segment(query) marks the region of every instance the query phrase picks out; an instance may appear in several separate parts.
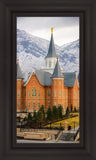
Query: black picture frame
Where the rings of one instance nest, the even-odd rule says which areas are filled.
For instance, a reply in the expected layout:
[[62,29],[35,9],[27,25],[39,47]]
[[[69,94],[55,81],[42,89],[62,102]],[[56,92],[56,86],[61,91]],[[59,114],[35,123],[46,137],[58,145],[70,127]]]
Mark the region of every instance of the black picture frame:
[[[96,26],[96,0],[59,0],[61,1],[55,0],[50,0],[46,1],[42,0],[10,0],[0,0],[0,71],[1,75],[0,80],[0,137],[0,159],[3,160],[28,160],[38,160],[45,160],[49,159],[56,160],[60,159],[73,160],[89,160],[96,159],[96,154],[95,150],[96,146],[96,129],[95,125],[96,119],[96,100],[95,96],[96,84],[96,76],[95,72],[96,64]],[[16,144],[16,15],[31,16],[76,16],[80,16],[81,21],[80,24],[80,144]]]

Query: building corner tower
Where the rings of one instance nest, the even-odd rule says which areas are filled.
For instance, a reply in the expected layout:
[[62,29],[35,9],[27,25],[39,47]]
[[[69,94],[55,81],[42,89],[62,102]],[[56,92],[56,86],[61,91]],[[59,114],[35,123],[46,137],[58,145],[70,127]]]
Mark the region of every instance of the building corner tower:
[[60,104],[63,108],[64,104],[64,95],[63,97],[64,89],[64,77],[61,71],[61,68],[60,67],[58,57],[57,60],[54,71],[51,78],[52,80],[52,106],[54,106],[54,105],[58,107]]

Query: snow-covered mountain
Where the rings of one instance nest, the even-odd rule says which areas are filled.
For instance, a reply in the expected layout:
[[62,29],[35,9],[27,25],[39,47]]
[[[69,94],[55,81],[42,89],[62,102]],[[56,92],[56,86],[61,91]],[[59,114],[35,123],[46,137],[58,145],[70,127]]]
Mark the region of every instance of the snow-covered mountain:
[[[39,69],[43,67],[45,65],[44,62],[45,62],[44,59],[48,52],[49,42],[50,41],[34,36],[29,34],[22,30],[17,29],[17,57],[19,60],[20,66],[22,71],[25,78],[26,79],[29,73],[32,72],[33,68]],[[68,44],[64,44],[64,45],[60,47],[60,46],[55,45],[56,49],[56,53],[58,54],[59,58],[60,65],[64,72],[68,72],[79,71],[79,40],[77,40]]]

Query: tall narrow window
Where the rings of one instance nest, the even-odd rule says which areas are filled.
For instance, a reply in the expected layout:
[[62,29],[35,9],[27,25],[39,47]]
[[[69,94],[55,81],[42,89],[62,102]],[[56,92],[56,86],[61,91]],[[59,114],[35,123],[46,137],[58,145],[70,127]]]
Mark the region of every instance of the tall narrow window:
[[33,100],[33,109],[35,109],[35,102]]
[[40,90],[38,90],[38,96],[40,96]]
[[55,97],[57,97],[57,90],[55,90]]
[[18,97],[20,97],[20,90],[18,90]]
[[28,90],[28,97],[30,97],[30,90]]
[[57,85],[57,81],[55,79],[55,85]]
[[30,101],[28,101],[28,106],[30,109]]
[[38,110],[40,107],[40,101],[38,101]]
[[50,90],[48,90],[48,97],[50,97]]
[[50,107],[50,101],[48,101],[48,107]]
[[36,96],[36,89],[34,87],[32,90],[32,96]]
[[20,86],[20,81],[18,81],[18,86]]
[[61,90],[59,90],[59,97],[61,97]]
[[18,99],[18,108],[20,108],[20,101]]
[[59,85],[61,85],[61,81],[59,81]]
[[55,106],[57,106],[57,102],[55,100]]

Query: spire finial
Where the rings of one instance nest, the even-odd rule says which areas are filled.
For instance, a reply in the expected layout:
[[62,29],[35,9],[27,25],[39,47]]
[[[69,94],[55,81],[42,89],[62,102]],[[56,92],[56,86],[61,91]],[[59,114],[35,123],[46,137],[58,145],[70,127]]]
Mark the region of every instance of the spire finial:
[[51,29],[51,34],[53,34],[53,26]]
[[59,59],[59,57],[57,57],[57,62]]

